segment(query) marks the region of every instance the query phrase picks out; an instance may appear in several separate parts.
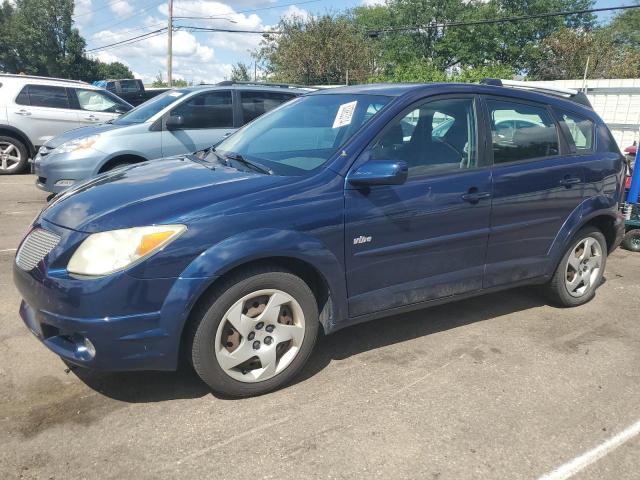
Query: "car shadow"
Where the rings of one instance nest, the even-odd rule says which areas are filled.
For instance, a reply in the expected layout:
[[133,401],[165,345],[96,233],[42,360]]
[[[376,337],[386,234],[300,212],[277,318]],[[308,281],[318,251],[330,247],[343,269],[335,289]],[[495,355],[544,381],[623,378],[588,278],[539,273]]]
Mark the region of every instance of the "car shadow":
[[[545,305],[545,299],[535,288],[527,287],[463,300],[399,315],[392,316],[349,327],[328,336],[321,336],[309,361],[302,371],[290,385],[291,386],[309,379],[328,366],[332,360],[342,360],[358,354],[432,334]],[[133,403],[158,402],[175,399],[199,398],[211,394],[220,399],[228,398],[211,393],[190,366],[182,366],[176,372],[103,372],[74,367],[70,369],[82,382],[99,393],[116,400]]]

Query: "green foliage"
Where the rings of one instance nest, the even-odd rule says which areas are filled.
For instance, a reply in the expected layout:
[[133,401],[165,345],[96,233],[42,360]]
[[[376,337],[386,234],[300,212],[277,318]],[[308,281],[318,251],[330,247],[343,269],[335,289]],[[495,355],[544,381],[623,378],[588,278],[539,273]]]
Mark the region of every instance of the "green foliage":
[[373,51],[370,43],[350,17],[345,15],[327,15],[305,19],[296,17],[282,19],[276,29],[283,33],[272,35],[265,35],[255,56],[261,63],[269,79],[285,82],[311,84],[343,84],[349,82],[365,81],[373,70]]
[[453,69],[448,73],[443,72],[427,61],[417,61],[406,65],[400,65],[392,71],[385,74],[374,75],[368,81],[373,82],[451,82],[476,83],[485,78],[512,78],[515,72],[512,67],[501,65],[474,67],[469,67],[458,69]]
[[249,71],[250,67],[246,64],[241,62],[236,63],[238,64],[232,66],[231,80],[236,81],[250,81],[250,76]]
[[80,35],[77,29],[73,27],[73,15],[74,5],[73,0],[16,0],[14,6],[5,0],[0,7],[0,69],[9,72],[77,79],[89,81],[104,78],[132,78],[132,72],[121,63],[109,64],[87,58],[85,52],[86,42]]
[[[611,24],[607,27],[616,42],[636,49],[640,49],[640,9],[636,9],[626,10],[622,13],[618,15],[612,20]],[[640,1],[635,2],[640,4]]]
[[640,49],[632,47],[616,38],[615,32],[608,28],[590,31],[580,31],[568,29],[559,30],[541,42],[540,50],[546,61],[539,63],[531,73],[532,78],[547,80],[561,78],[582,78],[588,61],[587,78],[636,78],[640,76]]
[[[168,84],[163,78],[162,72],[159,71],[154,81],[152,82],[151,87],[158,88],[167,88]],[[172,87],[179,87],[177,88],[192,86],[194,82],[189,82],[183,79],[172,79]]]

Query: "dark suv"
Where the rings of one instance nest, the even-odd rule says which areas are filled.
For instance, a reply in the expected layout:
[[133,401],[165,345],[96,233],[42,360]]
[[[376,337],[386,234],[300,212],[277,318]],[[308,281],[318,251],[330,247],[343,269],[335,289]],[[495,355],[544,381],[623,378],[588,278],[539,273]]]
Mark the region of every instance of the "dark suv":
[[624,225],[618,211],[625,162],[607,127],[579,93],[562,91],[549,94],[495,85],[368,85],[325,90],[299,97],[269,112],[207,151],[161,162],[141,164],[106,173],[58,197],[36,220],[17,251],[13,277],[24,299],[19,311],[26,324],[48,348],[68,361],[85,367],[116,370],[175,369],[183,355],[213,390],[233,397],[265,393],[290,381],[308,359],[320,329],[326,333],[370,319],[526,284],[545,284],[551,298],[560,306],[577,306],[592,299],[602,279],[607,256],[619,244]]

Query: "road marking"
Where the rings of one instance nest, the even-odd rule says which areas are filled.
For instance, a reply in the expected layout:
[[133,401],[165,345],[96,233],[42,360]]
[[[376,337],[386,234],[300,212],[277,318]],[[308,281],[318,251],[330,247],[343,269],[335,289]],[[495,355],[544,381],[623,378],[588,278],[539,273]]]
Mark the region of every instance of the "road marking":
[[542,476],[537,480],[564,480],[568,479],[605,456],[623,444],[640,434],[640,420],[626,428],[626,429],[594,448],[566,463],[548,474]]
[[0,249],[0,253],[3,253],[14,252],[18,249],[14,248],[11,248],[13,249]]

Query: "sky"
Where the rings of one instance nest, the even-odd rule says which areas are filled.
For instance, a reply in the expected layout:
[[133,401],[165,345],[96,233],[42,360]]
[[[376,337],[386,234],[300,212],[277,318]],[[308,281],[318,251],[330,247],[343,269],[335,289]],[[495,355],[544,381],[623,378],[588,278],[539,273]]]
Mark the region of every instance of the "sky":
[[[182,25],[247,30],[270,30],[282,17],[293,16],[303,17],[330,12],[337,12],[360,5],[372,5],[385,0],[240,0],[231,1],[215,0],[173,0],[174,17],[217,17],[213,19],[174,19],[174,26]],[[246,33],[216,33],[206,32],[192,33],[182,30],[173,32],[173,78],[187,81],[213,83],[229,77],[232,65],[238,62],[253,64],[250,52],[257,47],[262,35]],[[166,0],[75,0],[75,23],[83,37],[87,40],[87,50],[96,49],[167,26],[168,4]],[[106,62],[119,61],[128,66],[137,77],[150,84],[160,73],[166,80],[167,58],[167,32],[162,33],[129,45],[121,45],[88,52],[92,56]],[[598,0],[595,7],[606,7],[630,4],[632,0]],[[610,16],[605,14],[600,17],[604,19]]]

